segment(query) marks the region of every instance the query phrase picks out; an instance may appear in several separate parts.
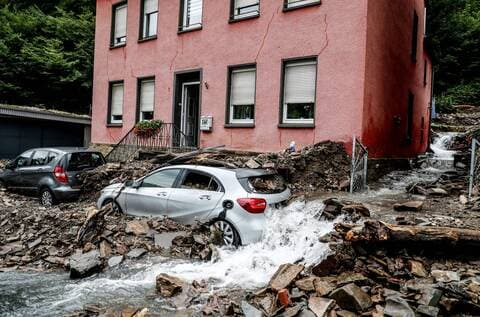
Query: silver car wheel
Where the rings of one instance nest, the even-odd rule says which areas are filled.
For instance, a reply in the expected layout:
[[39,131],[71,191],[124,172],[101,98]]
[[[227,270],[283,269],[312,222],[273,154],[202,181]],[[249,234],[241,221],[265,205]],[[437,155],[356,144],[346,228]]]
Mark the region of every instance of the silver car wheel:
[[49,190],[44,190],[41,195],[41,203],[44,207],[45,206],[49,207],[53,205],[53,197]]
[[225,245],[230,246],[234,245],[235,239],[235,233],[233,228],[228,222],[221,220],[219,220],[214,223],[214,225],[218,230],[222,232]]

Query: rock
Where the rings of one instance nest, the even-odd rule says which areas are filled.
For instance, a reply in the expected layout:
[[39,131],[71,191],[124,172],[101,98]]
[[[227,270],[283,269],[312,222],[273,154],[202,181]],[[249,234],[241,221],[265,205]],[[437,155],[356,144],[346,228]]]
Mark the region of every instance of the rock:
[[303,271],[304,267],[303,265],[287,264],[282,264],[278,269],[271,279],[269,283],[270,288],[278,292],[280,290],[289,286],[298,275],[299,273]]
[[91,275],[100,271],[101,269],[100,253],[96,250],[93,250],[87,253],[77,253],[71,256],[69,260],[70,270],[70,278],[83,278]]
[[252,169],[256,169],[260,168],[260,164],[259,164],[253,159],[248,160],[245,164],[245,166]]
[[181,279],[164,273],[162,273],[156,277],[156,288],[157,292],[161,294],[164,297],[172,297],[176,295],[182,291],[184,283]]
[[330,283],[325,281],[317,280],[315,280],[314,283],[315,290],[318,295],[322,296],[326,296],[331,293],[330,292],[334,290],[334,286]]
[[309,298],[308,304],[308,308],[318,317],[327,317],[328,314],[330,310],[332,310],[335,305],[335,301],[331,299],[322,298],[320,297],[313,296]]
[[134,220],[128,222],[125,229],[125,232],[129,234],[133,234],[138,236],[141,235],[145,235],[147,234],[149,230],[149,226],[146,220]]
[[321,277],[329,275],[329,274],[334,273],[337,268],[339,263],[336,256],[332,254],[328,255],[326,259],[325,259],[315,266],[313,267],[312,272],[317,276]]
[[111,256],[112,250],[110,245],[106,240],[102,240],[100,243],[99,249],[100,255],[103,258],[108,258]]
[[384,312],[385,316],[396,317],[415,317],[415,313],[414,312],[410,307],[406,300],[398,296],[391,296],[386,299],[386,304]]
[[421,262],[413,260],[409,260],[408,263],[408,267],[411,273],[415,276],[424,278],[428,276],[428,274],[423,265]]
[[358,315],[352,312],[345,310],[338,310],[340,311],[336,311],[337,316],[342,317],[357,317]]
[[458,273],[453,271],[431,270],[431,274],[435,279],[435,281],[439,282],[443,282],[460,281],[460,277]]
[[311,277],[304,278],[296,281],[295,284],[298,288],[304,291],[314,291],[315,289],[314,281],[320,281],[320,278],[313,276],[309,276]]
[[41,244],[42,240],[41,236],[40,238],[39,238],[32,242],[28,243],[28,247],[29,249],[33,249],[34,248],[40,244]]
[[302,310],[302,306],[298,305],[294,305],[296,306],[290,307],[285,308],[285,309],[284,313],[279,316],[281,317],[291,317],[298,316],[299,312]]
[[296,317],[316,317],[316,316],[312,311],[308,309],[305,309],[301,311]]
[[246,317],[262,317],[263,315],[261,311],[256,308],[245,301],[242,301],[241,303],[241,307],[242,311],[245,316]]
[[362,204],[351,204],[344,206],[341,210],[342,212],[350,214],[356,214],[360,215],[364,217],[370,217],[370,213],[369,209]]
[[111,257],[108,261],[108,266],[110,267],[114,267],[120,264],[123,260],[124,259],[122,255],[118,255],[120,256],[115,256]]
[[155,234],[154,237],[154,242],[156,247],[158,247],[166,249],[171,247],[173,239],[178,236],[182,236],[186,235],[186,231],[178,231],[176,232],[164,232],[159,234]]
[[347,310],[362,311],[367,309],[372,306],[372,302],[370,296],[364,292],[361,288],[352,283],[335,290],[329,295],[330,298],[335,299],[338,305],[342,308]]
[[436,307],[424,305],[419,305],[416,310],[416,312],[417,316],[421,316],[436,317],[439,315],[440,309]]
[[428,285],[427,285],[420,287],[420,292],[421,296],[419,300],[417,301],[419,304],[431,306],[437,306],[443,294],[444,293],[440,290]]
[[45,258],[44,257],[44,261],[49,262],[47,263],[55,264],[63,266],[65,262],[65,258],[61,257],[53,256],[49,256]]
[[137,258],[141,256],[147,252],[144,248],[137,248],[133,249],[125,255],[129,258]]
[[421,211],[423,207],[424,202],[422,201],[406,201],[408,202],[400,203],[395,203],[393,207],[395,211]]
[[431,188],[427,191],[429,195],[436,196],[447,196],[448,194],[448,193],[445,189],[441,188]]
[[460,195],[459,198],[460,203],[464,205],[466,205],[468,202],[468,198],[464,195]]
[[272,316],[277,309],[276,303],[276,299],[274,295],[270,293],[266,293],[263,297],[259,297],[255,298],[255,302],[256,306],[262,310],[267,316]]

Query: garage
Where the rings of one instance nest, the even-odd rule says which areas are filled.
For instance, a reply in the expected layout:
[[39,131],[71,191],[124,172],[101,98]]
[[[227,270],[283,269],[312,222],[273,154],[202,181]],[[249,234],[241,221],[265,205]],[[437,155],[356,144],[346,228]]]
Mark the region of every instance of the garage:
[[0,104],[0,159],[11,159],[28,149],[38,147],[49,147],[70,146],[79,147],[88,146],[90,142],[90,126],[91,122],[90,117],[62,112],[26,107],[3,105]]

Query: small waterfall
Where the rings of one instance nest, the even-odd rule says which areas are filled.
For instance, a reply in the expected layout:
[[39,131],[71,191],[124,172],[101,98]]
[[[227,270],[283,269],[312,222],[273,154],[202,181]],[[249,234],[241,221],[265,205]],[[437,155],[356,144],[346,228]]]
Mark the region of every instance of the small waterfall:
[[430,165],[436,168],[445,169],[452,168],[454,160],[454,155],[457,151],[450,150],[448,149],[453,139],[456,137],[457,133],[453,133],[449,132],[450,133],[442,133],[437,137],[434,140],[430,147],[433,152],[433,156],[429,160]]

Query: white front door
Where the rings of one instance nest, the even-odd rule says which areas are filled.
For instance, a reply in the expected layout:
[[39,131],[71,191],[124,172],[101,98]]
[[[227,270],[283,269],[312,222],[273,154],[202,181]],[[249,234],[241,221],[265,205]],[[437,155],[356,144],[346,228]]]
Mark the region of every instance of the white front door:
[[198,85],[201,83],[197,81],[198,82],[187,82],[182,84],[182,93],[181,112],[181,116],[180,129],[182,133],[180,137],[180,146],[192,146],[193,139],[196,132],[195,124],[197,121],[195,117],[197,112],[195,107],[198,107],[199,98],[198,93]]

